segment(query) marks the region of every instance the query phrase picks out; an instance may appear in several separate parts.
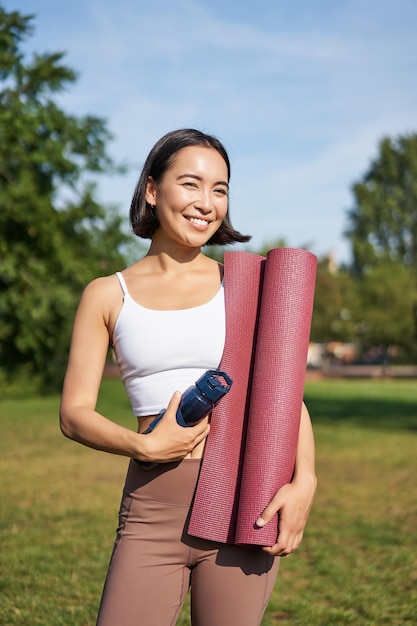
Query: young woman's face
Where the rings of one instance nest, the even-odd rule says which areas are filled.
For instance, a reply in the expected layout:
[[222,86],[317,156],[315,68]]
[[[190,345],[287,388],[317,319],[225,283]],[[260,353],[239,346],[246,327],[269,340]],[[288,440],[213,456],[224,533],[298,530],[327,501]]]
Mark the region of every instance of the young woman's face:
[[164,174],[161,181],[156,183],[150,178],[147,185],[146,200],[150,205],[155,205],[155,209],[160,225],[154,236],[154,240],[163,237],[167,237],[173,241],[192,247],[199,247],[205,244],[214,234],[218,229],[227,213],[228,203],[228,175],[227,166],[221,155],[213,148],[198,146],[189,146],[178,151],[171,165]]

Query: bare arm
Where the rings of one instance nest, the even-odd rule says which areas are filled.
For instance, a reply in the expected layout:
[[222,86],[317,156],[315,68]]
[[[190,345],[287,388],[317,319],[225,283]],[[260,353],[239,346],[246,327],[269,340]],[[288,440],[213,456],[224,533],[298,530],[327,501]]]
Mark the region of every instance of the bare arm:
[[96,411],[96,405],[109,343],[109,322],[110,314],[107,303],[116,295],[114,277],[108,277],[94,281],[85,289],[79,305],[75,319],[67,372],[65,377],[60,410],[60,427],[65,436],[89,447],[145,461],[165,462],[183,458],[208,435],[209,427],[206,420],[192,428],[184,429],[177,425],[175,415],[180,399],[180,394],[174,394],[163,419],[155,430],[147,435],[142,435],[117,424]]
[[287,556],[299,547],[303,536],[304,530],[313,501],[317,483],[315,472],[315,448],[313,432],[310,417],[306,407],[303,403],[302,409],[294,475],[292,481],[280,489],[263,512],[257,522],[257,526],[262,526],[269,522],[278,511],[279,517],[279,528],[277,542],[274,546],[263,549],[275,556]]

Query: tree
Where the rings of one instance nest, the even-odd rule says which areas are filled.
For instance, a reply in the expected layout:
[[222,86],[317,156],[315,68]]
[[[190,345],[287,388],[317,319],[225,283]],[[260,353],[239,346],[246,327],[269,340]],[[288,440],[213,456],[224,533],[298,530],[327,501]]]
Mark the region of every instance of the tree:
[[380,143],[378,156],[372,163],[361,181],[353,186],[355,204],[348,214],[349,224],[346,234],[351,241],[353,260],[352,271],[357,280],[357,288],[361,305],[356,317],[359,340],[364,350],[380,346],[384,353],[393,344],[402,348],[402,354],[415,355],[416,345],[417,269],[417,134],[409,134],[393,139],[386,137]]
[[318,343],[326,343],[332,341],[352,342],[356,337],[355,314],[358,307],[355,282],[351,274],[345,269],[339,269],[333,266],[331,258],[327,257],[319,260],[317,274],[311,334],[311,340]]
[[68,351],[73,314],[83,286],[95,276],[112,272],[124,263],[122,251],[128,237],[121,232],[121,219],[114,209],[105,209],[95,200],[95,187],[91,176],[116,169],[106,150],[106,144],[111,138],[104,120],[92,116],[76,117],[64,113],[53,100],[55,94],[76,81],[76,73],[63,64],[63,53],[36,55],[26,61],[21,44],[32,32],[33,16],[24,16],[15,11],[7,13],[0,5],[0,383],[4,390],[18,380],[19,385],[43,391],[60,385]]
[[390,260],[400,262],[409,267],[417,274],[417,133],[398,137],[395,141],[386,137],[379,144],[379,155],[373,162],[361,181],[353,186],[355,205],[348,214],[349,224],[346,234],[352,245],[354,270],[359,276],[368,266],[374,266],[381,260]]
[[356,315],[356,322],[359,339],[364,353],[370,351],[379,352],[379,357],[386,358],[392,346],[401,348],[402,354],[409,359],[416,356],[417,340],[416,314],[417,306],[417,278],[411,270],[398,261],[381,261],[377,266],[367,269],[358,280],[358,290],[360,301],[360,307]]

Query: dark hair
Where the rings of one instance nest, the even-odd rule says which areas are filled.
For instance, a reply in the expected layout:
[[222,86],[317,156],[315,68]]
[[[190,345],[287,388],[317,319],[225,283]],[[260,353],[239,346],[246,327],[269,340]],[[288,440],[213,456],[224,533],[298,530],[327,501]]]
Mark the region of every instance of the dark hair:
[[[171,165],[178,151],[188,146],[201,146],[213,148],[221,155],[227,165],[228,181],[230,177],[230,163],[228,155],[224,147],[217,138],[194,129],[180,129],[164,135],[154,146],[147,157],[138,182],[135,189],[130,208],[130,221],[134,234],[142,238],[151,238],[159,226],[159,221],[151,205],[146,202],[145,198],[146,188],[150,176],[156,183],[160,181],[166,171]],[[231,223],[228,209],[225,217],[219,228],[206,245],[229,244],[237,242],[246,242],[250,240],[250,236],[243,235],[234,229]]]

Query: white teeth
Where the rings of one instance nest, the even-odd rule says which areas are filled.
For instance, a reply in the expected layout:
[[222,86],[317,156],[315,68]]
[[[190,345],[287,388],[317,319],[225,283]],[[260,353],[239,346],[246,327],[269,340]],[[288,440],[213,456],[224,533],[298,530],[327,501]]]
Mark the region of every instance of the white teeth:
[[209,223],[205,220],[199,218],[191,217],[190,216],[189,221],[190,221],[194,223],[199,225],[203,225],[203,226],[208,224]]

